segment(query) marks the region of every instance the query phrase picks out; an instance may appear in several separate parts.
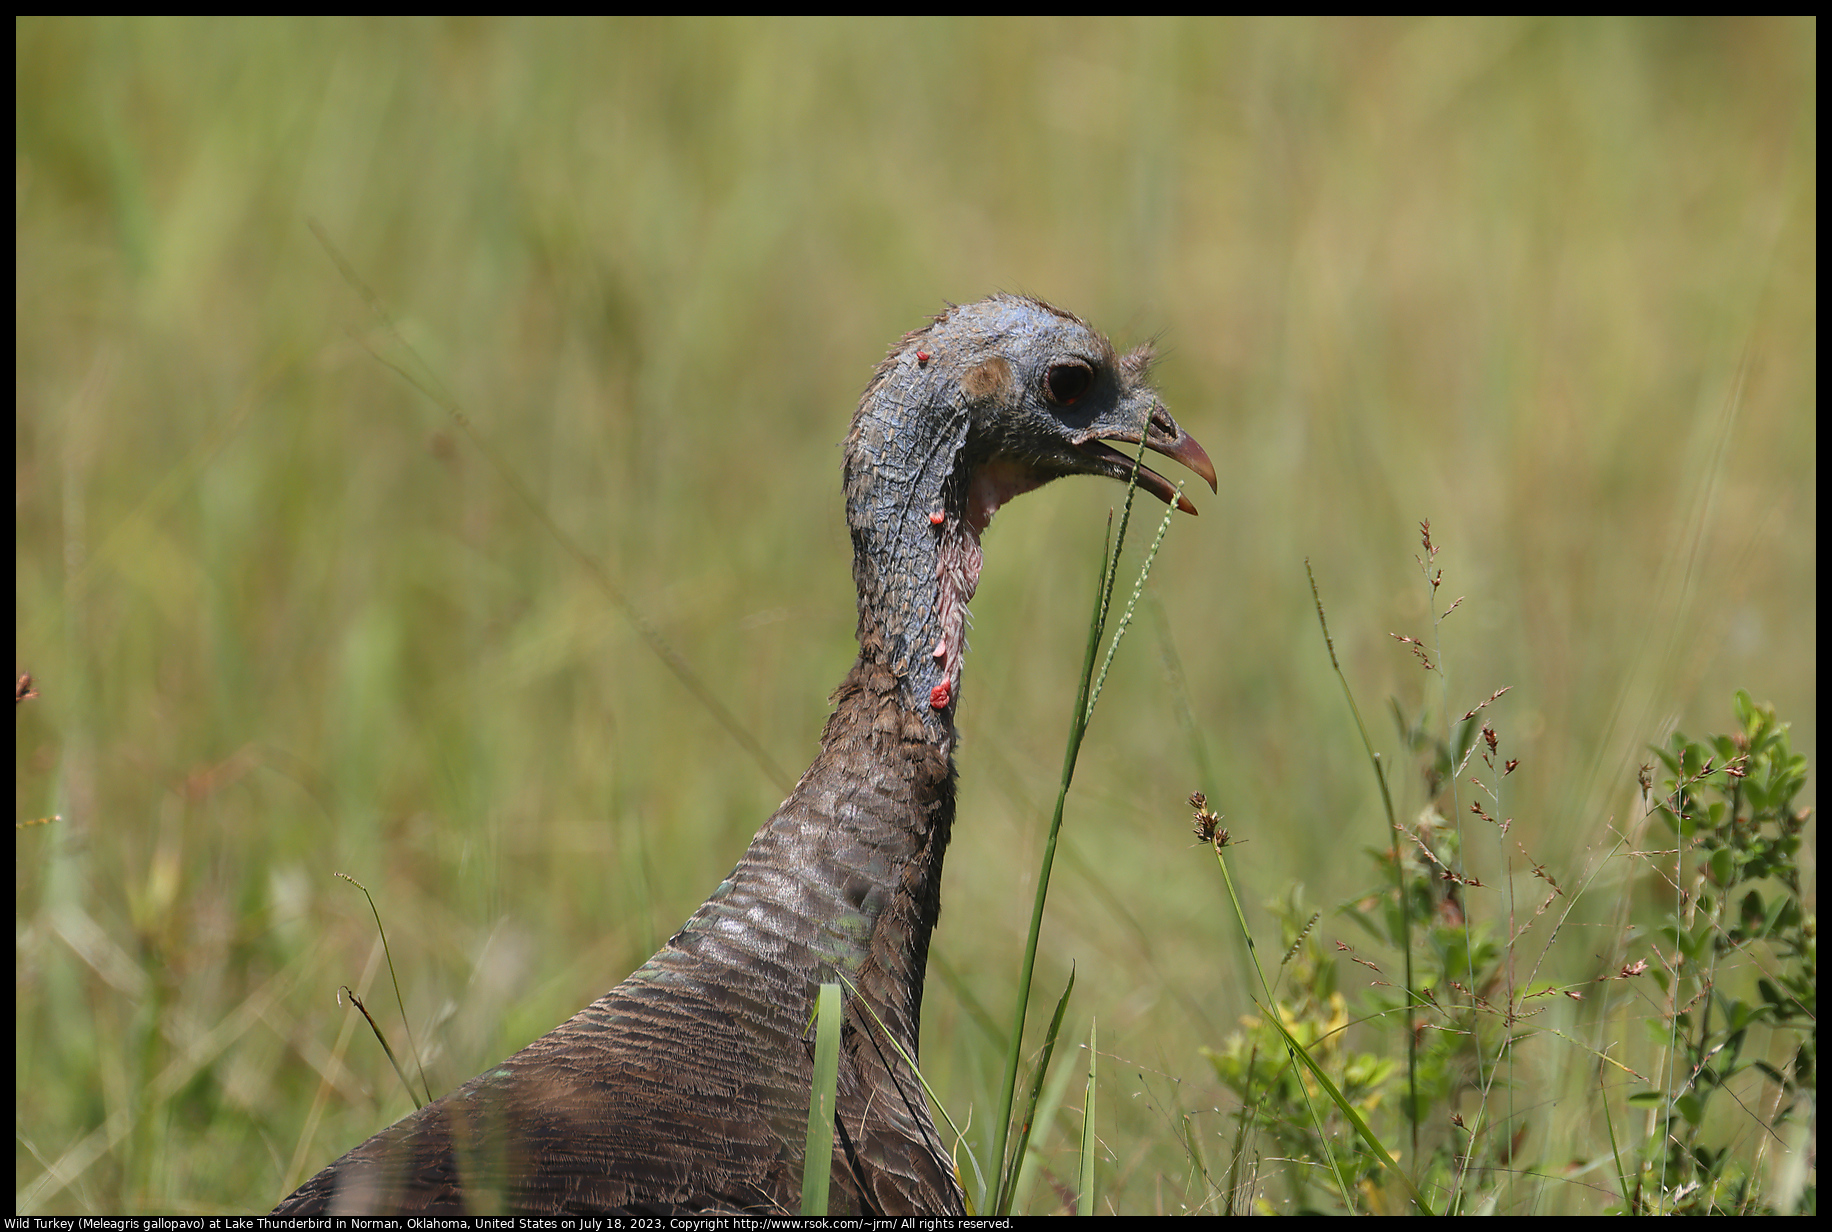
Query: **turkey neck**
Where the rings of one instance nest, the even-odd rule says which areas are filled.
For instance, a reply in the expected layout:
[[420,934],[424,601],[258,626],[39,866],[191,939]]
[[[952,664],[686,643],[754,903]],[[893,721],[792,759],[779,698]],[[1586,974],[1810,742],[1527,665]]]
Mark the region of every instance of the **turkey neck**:
[[[998,465],[971,467],[965,462],[968,408],[912,406],[910,382],[897,382],[897,356],[873,380],[847,439],[845,486],[859,598],[858,659],[834,695],[836,706],[822,733],[820,753],[728,878],[675,939],[710,958],[727,946],[733,968],[762,959],[787,983],[803,958],[812,958],[817,983],[843,975],[868,1002],[878,1022],[914,1056],[929,939],[938,917],[942,863],[954,816],[953,745],[967,607],[980,571],[979,533],[1001,496]],[[813,985],[795,991],[812,1001]]]

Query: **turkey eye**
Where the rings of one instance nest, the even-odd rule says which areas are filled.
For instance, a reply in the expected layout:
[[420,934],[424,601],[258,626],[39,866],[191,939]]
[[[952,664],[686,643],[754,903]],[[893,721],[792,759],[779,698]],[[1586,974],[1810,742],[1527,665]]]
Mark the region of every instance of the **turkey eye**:
[[1094,373],[1085,363],[1064,363],[1052,366],[1046,374],[1045,390],[1050,400],[1059,405],[1071,405],[1083,395],[1093,383]]

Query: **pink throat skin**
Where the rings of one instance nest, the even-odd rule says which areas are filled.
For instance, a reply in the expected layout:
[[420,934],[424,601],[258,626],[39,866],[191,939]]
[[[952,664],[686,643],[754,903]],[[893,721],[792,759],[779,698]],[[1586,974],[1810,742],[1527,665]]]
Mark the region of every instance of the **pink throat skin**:
[[965,517],[942,517],[939,527],[941,537],[937,559],[937,605],[942,634],[931,653],[945,672],[945,682],[931,690],[930,703],[935,710],[945,710],[957,694],[966,646],[965,630],[969,622],[968,605],[975,592],[983,563],[981,536],[1000,506],[1040,485],[1040,481],[1027,466],[997,459],[978,468],[970,482]]

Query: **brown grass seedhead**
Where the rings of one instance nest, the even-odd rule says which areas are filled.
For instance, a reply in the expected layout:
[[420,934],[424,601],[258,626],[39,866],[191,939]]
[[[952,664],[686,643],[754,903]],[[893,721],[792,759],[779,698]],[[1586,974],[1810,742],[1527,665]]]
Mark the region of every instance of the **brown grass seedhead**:
[[1419,659],[1422,667],[1428,671],[1433,670],[1433,665],[1426,652],[1423,643],[1418,639],[1395,633],[1390,633],[1391,637],[1409,647],[1414,655]]
[[1228,831],[1220,826],[1221,816],[1206,809],[1206,797],[1201,791],[1191,793],[1189,801],[1195,810],[1192,823],[1192,831],[1200,840],[1211,845],[1218,851],[1230,845],[1231,841]]

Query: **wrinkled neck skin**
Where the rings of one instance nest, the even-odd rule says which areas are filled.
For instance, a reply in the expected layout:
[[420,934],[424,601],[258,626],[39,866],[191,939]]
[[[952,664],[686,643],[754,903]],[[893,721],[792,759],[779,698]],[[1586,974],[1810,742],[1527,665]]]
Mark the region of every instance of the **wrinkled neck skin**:
[[732,873],[676,939],[708,957],[725,948],[733,968],[761,958],[787,962],[792,950],[811,950],[822,981],[841,973],[861,990],[878,1018],[914,1056],[929,939],[939,913],[939,880],[954,813],[953,747],[967,614],[982,562],[978,537],[1001,502],[1032,485],[998,462],[974,467],[967,456],[969,412],[964,403],[949,414],[919,413],[902,402],[923,392],[897,378],[924,375],[908,354],[875,381],[847,439],[845,488],[859,598],[859,657],[835,695],[836,707],[822,734],[822,751]]
[[966,643],[968,604],[976,589],[982,564],[981,535],[1000,505],[1037,484],[1022,468],[984,458],[969,439],[970,409],[958,386],[947,386],[918,360],[913,347],[889,361],[869,389],[846,442],[845,490],[858,593],[860,662],[884,666],[898,679],[902,704],[921,719],[944,753],[951,751]]

